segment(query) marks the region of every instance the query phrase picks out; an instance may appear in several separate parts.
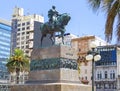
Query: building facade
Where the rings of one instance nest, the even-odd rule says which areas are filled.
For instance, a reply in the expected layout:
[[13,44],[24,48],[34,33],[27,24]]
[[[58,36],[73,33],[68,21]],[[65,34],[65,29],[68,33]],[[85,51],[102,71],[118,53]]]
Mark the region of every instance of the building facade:
[[7,59],[10,55],[10,49],[11,45],[10,47],[11,41],[11,23],[10,22],[6,20],[0,19],[0,79],[5,79],[7,74],[8,74],[7,71],[7,69],[5,65],[6,65],[7,61]]
[[19,48],[21,49],[30,57],[33,46],[34,32],[35,31],[40,31],[37,27],[36,29],[37,25],[40,29],[40,24],[37,23],[42,23],[44,22],[44,18],[41,16],[36,14],[30,15],[24,15],[24,11],[23,8],[21,8],[15,7],[14,10],[12,17],[12,38],[11,47],[12,45],[11,50],[11,52],[12,54],[15,48]]
[[98,37],[94,36],[83,36],[83,37],[72,39],[72,47],[76,48],[77,51],[78,49],[78,55],[77,53],[78,57],[78,61],[77,59],[78,63],[78,69],[80,82],[86,84],[90,84],[91,86],[92,80],[91,81],[92,74],[92,61],[87,61],[85,57],[86,57],[88,51],[91,50],[92,47],[95,46],[100,46],[109,44],[105,42],[105,41]]
[[11,25],[9,21],[4,20],[0,19],[0,58],[8,58],[10,54],[10,49],[11,35]]
[[119,70],[120,68],[118,64],[119,64],[120,60],[120,48],[119,46],[111,45],[109,46],[103,46],[97,47],[97,49],[101,56],[101,60],[97,61],[95,64],[95,71],[94,69],[95,75],[95,82],[97,91],[119,91],[118,89],[120,88],[119,81],[120,83],[119,76]]

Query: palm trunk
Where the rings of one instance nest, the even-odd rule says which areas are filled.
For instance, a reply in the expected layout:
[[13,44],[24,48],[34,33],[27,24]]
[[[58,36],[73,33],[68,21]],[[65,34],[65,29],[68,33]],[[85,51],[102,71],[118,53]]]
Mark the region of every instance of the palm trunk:
[[16,68],[16,77],[17,75],[16,80],[16,84],[19,84],[19,74],[20,76],[19,72],[20,74],[20,69],[18,68]]

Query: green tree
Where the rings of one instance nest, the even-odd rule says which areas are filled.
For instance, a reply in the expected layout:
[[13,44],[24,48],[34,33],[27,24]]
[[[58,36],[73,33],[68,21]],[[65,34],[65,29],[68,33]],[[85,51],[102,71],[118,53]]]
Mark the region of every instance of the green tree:
[[6,65],[7,67],[9,72],[11,73],[16,72],[17,79],[17,83],[19,83],[19,78],[18,77],[20,73],[20,72],[25,71],[27,71],[28,73],[30,66],[29,58],[24,54],[24,52],[20,49],[15,49],[14,52],[14,54],[10,56],[9,60],[8,58],[8,63]]
[[103,12],[106,12],[107,16],[105,26],[105,35],[107,42],[111,42],[113,34],[113,26],[115,22],[115,18],[116,19],[118,20],[116,25],[116,29],[117,41],[120,42],[120,0],[88,0],[88,2],[94,11],[101,9],[105,11]]

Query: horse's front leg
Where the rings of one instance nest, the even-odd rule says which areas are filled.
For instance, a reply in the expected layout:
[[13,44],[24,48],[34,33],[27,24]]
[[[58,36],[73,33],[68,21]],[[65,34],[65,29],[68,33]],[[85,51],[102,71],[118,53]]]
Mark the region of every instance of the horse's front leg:
[[62,42],[64,45],[64,34],[62,37]]
[[53,38],[53,34],[51,34],[50,38],[52,42],[52,45],[55,44],[55,39]]
[[64,45],[64,31],[61,31],[62,42]]

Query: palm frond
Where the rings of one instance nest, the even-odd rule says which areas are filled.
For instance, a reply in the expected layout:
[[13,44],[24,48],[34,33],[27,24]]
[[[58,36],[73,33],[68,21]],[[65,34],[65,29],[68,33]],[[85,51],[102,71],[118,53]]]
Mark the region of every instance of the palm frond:
[[92,8],[94,12],[95,11],[99,9],[101,2],[101,0],[88,0],[88,5],[89,3]]
[[113,28],[114,21],[117,14],[118,5],[119,5],[118,1],[114,2],[114,3],[108,13],[105,27],[105,35],[107,42],[111,42],[112,38]]
[[13,56],[12,54],[11,56],[8,60],[8,63],[6,65],[8,69],[9,73],[11,71],[12,72],[17,68],[19,70],[25,70],[30,68],[29,65],[30,67],[29,60],[21,49],[15,49],[14,52]]
[[106,13],[108,13],[112,6],[114,2],[114,0],[103,0],[102,5],[102,9],[106,11]]
[[116,32],[117,38],[117,42],[120,43],[120,13],[118,13],[118,17],[117,26]]

